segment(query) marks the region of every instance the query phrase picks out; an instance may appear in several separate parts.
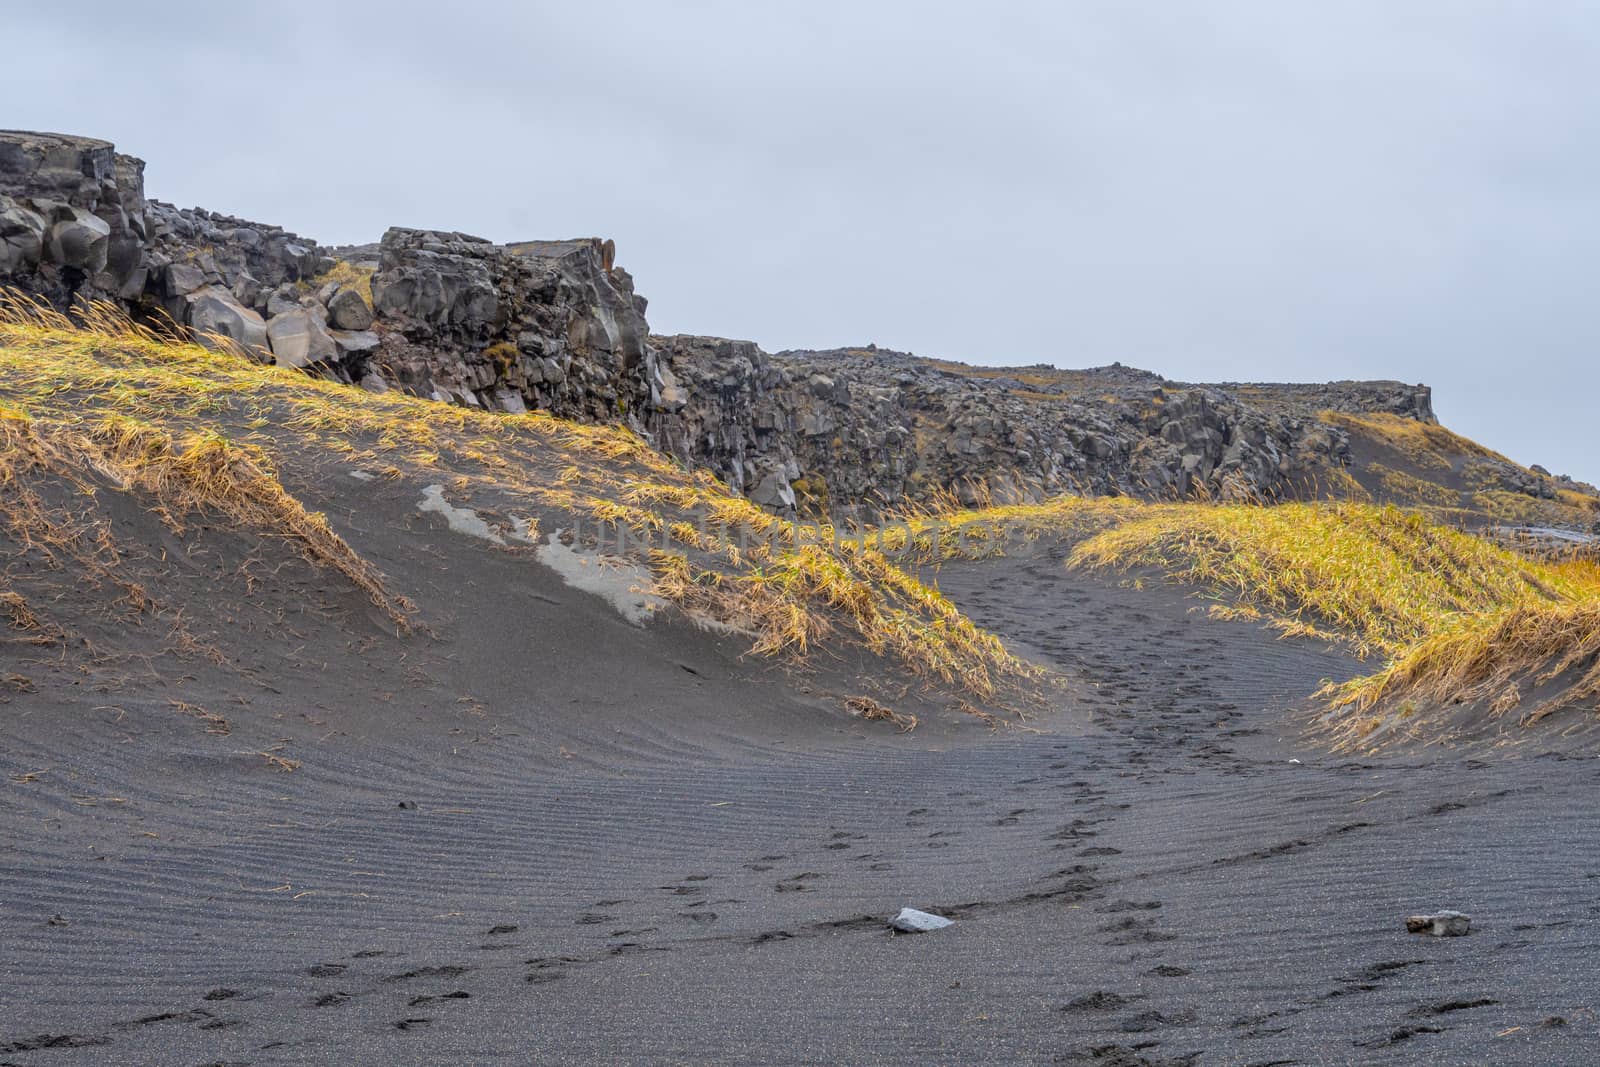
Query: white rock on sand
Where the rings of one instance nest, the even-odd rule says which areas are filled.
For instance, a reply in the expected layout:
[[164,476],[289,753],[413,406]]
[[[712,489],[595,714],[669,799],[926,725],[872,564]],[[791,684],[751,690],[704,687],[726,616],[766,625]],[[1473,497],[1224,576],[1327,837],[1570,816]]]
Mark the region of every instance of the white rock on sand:
[[897,931],[909,933],[921,933],[941,929],[952,924],[952,920],[939,916],[907,907],[903,907],[899,913],[890,921],[890,926]]
[[1407,932],[1427,934],[1438,937],[1449,936],[1464,936],[1469,932],[1470,917],[1457,911],[1445,910],[1433,914],[1411,916],[1406,919]]

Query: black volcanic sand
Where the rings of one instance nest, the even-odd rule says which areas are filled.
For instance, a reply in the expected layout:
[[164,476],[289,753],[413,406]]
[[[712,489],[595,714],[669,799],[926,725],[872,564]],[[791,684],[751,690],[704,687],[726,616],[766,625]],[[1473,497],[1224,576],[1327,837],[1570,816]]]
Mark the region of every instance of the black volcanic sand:
[[[415,512],[412,488],[351,483],[335,523],[426,609],[432,633],[397,639],[359,596],[301,564],[283,563],[247,602],[227,575],[240,547],[216,531],[187,546],[195,591],[248,652],[234,671],[201,662],[99,673],[58,652],[54,668],[0,647],[38,687],[0,707],[0,1064],[927,1063],[1207,1064],[1586,1063],[1600,1059],[1600,761],[1536,748],[1435,750],[1359,759],[1329,755],[1303,740],[1295,707],[1320,680],[1360,669],[1338,653],[1203,616],[1178,592],[1067,572],[1051,555],[945,568],[940,584],[979,619],[1070,680],[1030,729],[989,730],[973,719],[928,710],[914,734],[849,718],[839,705],[857,665],[820,660],[804,675],[741,661],[740,642],[667,621],[640,630],[520,552],[492,549]],[[1442,906],[1472,914],[1471,936],[1444,940],[1406,934],[1405,916]],[[944,913],[957,922],[934,934],[892,937],[882,920],[905,904]],[[223,716],[224,729],[170,700]],[[262,752],[302,762],[289,773]]]

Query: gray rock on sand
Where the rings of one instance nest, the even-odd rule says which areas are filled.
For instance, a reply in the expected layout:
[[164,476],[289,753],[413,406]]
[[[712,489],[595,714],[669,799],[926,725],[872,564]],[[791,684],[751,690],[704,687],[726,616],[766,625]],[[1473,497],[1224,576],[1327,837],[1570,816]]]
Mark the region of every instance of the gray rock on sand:
[[1431,914],[1410,916],[1405,920],[1408,933],[1425,934],[1437,937],[1454,936],[1464,936],[1469,932],[1470,917],[1457,911],[1445,910]]
[[952,920],[939,916],[907,907],[903,907],[900,912],[888,923],[894,930],[906,933],[922,933],[941,929],[952,924]]

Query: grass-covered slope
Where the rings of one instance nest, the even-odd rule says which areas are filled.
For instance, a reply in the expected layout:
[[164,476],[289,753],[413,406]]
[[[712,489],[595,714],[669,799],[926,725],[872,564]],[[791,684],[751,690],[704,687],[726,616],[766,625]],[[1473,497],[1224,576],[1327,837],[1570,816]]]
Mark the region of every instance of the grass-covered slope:
[[1444,522],[1592,528],[1600,521],[1600,497],[1578,483],[1560,483],[1440,425],[1383,413],[1324,412],[1320,418],[1349,434],[1352,466],[1342,477],[1340,496],[1421,509]]
[[394,479],[430,482],[489,517],[505,544],[538,543],[551,529],[628,530],[637,556],[653,569],[656,595],[746,634],[758,653],[800,655],[828,640],[860,646],[967,696],[986,699],[1030,672],[944,598],[868,547],[821,538],[808,542],[708,476],[683,471],[626,429],[575,424],[541,414],[493,415],[395,394],[375,395],[135,328],[108,307],[88,308],[76,322],[27,301],[0,299],[0,600],[15,641],[67,640],[75,619],[52,620],[50,606],[64,579],[91,586],[132,621],[160,619],[180,653],[218,654],[189,641],[183,612],[143,585],[136,546],[119,543],[111,514],[131,501],[176,531],[195,525],[246,531],[354,584],[389,622],[403,631],[428,614],[336,534],[324,517],[302,506],[294,490],[331,462]]
[[1376,673],[1322,693],[1331,710],[1328,721],[1339,743],[1354,745],[1377,733],[1428,737],[1455,705],[1474,707],[1487,722],[1517,710],[1517,720],[1531,725],[1559,708],[1600,708],[1600,564],[1591,558],[1535,559],[1408,509],[1368,503],[1218,504],[1153,504],[1121,499],[1063,498],[1046,504],[959,511],[912,521],[913,534],[924,558],[983,558],[1047,537],[1070,542],[1069,566],[1126,572],[1134,582],[1168,580],[1196,587],[1219,616],[1257,618],[1289,635],[1340,641],[1362,656],[1383,656],[1386,662]]
[[1341,739],[1357,744],[1379,730],[1432,709],[1456,705],[1476,706],[1496,718],[1515,712],[1517,721],[1529,726],[1564,708],[1587,708],[1600,713],[1600,594],[1592,591],[1588,596],[1551,603],[1524,603],[1459,620],[1442,627],[1409,647],[1382,671],[1329,691],[1334,709],[1342,713],[1333,723]]
[[1159,505],[1096,534],[1076,547],[1071,558],[1076,565],[1125,568],[1153,567],[1180,582],[1204,587],[1238,611],[1268,615],[1292,629],[1307,627],[1330,631],[1350,641],[1359,654],[1396,654],[1457,619],[1516,606],[1560,603],[1600,592],[1600,569],[1535,562],[1471,534],[1394,507],[1346,503],[1296,504],[1265,507],[1238,505]]

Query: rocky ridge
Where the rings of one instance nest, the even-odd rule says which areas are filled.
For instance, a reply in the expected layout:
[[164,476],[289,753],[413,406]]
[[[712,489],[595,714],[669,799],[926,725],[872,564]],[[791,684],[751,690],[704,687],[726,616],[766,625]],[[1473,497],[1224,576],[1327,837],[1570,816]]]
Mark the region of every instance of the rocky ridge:
[[1322,386],[1251,386],[1265,397],[1247,400],[1236,387],[1184,384],[1121,365],[1067,372],[1052,367],[978,368],[874,348],[766,353],[750,342],[682,336],[655,339],[693,403],[650,426],[663,447],[686,462],[707,463],[763,505],[865,517],[950,494],[965,504],[1023,502],[1066,491],[1164,498],[1290,496],[1313,491],[1318,474],[1348,463],[1348,435],[1316,417],[1321,410],[1385,411],[1432,423],[1431,397],[1427,388],[1392,382],[1338,383]]
[[[1429,389],[1395,382],[1345,382],[1322,385],[1195,385],[1116,365],[1086,370],[971,367],[875,348],[766,353],[752,342],[697,336],[652,337],[631,276],[614,262],[614,244],[596,238],[499,244],[461,233],[392,227],[377,245],[330,249],[278,227],[145,198],[142,162],[101,141],[51,134],[0,132],[0,282],[66,307],[87,298],[117,301],[138,319],[169,318],[213,344],[378,391],[396,388],[437,400],[509,412],[539,409],[572,419],[624,422],[687,465],[708,468],[773,511],[858,520],[943,501],[1019,503],[1066,491],[1165,497],[1280,498],[1336,490],[1352,456],[1348,431],[1318,416],[1325,411],[1390,414],[1434,424]],[[1505,489],[1552,497],[1559,482],[1506,463]]]

